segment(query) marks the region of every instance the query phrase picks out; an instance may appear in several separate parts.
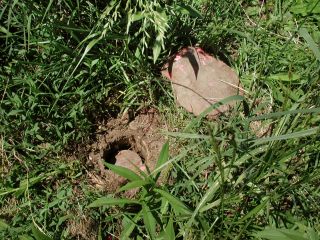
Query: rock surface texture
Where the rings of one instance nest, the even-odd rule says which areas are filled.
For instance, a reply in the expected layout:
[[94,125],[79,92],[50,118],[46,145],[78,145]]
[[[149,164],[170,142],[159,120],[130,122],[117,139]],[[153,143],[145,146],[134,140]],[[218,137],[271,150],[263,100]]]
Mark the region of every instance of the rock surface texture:
[[116,161],[115,165],[127,168],[135,172],[139,172],[137,168],[138,168],[143,171],[145,171],[145,167],[140,156],[135,152],[131,150],[122,150],[115,156],[116,160]]
[[[171,81],[177,104],[185,108],[189,112],[193,113],[197,116],[213,104],[229,96],[242,94],[242,90],[240,86],[239,79],[236,73],[228,66],[223,62],[206,53],[200,48],[187,47],[181,50],[165,66],[162,74]],[[209,117],[214,117],[218,114],[227,110],[228,110],[232,103],[219,107],[208,114]]]

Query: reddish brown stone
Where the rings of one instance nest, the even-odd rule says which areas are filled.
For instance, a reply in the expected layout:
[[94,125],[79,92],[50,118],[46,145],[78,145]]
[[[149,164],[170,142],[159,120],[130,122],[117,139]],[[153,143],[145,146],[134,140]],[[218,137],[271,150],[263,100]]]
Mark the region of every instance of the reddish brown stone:
[[[170,61],[166,64],[162,74],[171,81],[174,92],[176,98],[177,104],[185,108],[189,112],[193,113],[197,116],[205,110],[211,105],[229,96],[242,94],[238,77],[236,73],[228,66],[223,62],[206,53],[200,48],[189,47],[183,49],[176,55],[174,59]],[[209,113],[208,116],[215,116],[219,113],[227,110],[232,105],[232,104],[222,106]]]

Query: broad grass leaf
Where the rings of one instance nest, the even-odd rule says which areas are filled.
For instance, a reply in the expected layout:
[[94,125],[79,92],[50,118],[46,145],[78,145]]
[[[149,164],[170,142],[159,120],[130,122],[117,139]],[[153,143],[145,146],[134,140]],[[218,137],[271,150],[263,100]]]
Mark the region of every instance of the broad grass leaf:
[[147,230],[152,239],[155,237],[156,227],[156,221],[148,205],[144,204],[143,204],[142,208],[143,220]]
[[293,5],[290,9],[291,12],[295,14],[302,14],[300,15],[306,16],[308,12],[307,11],[307,6],[304,4],[295,4],[297,5]]
[[119,191],[124,191],[136,188],[139,188],[144,186],[150,184],[150,182],[146,180],[136,180],[138,181],[133,181],[128,183],[119,189]]
[[123,223],[123,229],[121,233],[121,235],[119,239],[131,239],[130,236],[132,232],[137,225],[137,222],[141,219],[142,215],[142,209],[140,212],[135,215],[133,219],[131,219],[127,216],[124,216]]
[[137,12],[133,14],[132,13],[131,18],[132,22],[138,21],[144,18],[146,16],[141,12]]
[[36,184],[44,180],[45,178],[45,176],[41,175],[39,176],[34,177],[27,179],[25,179],[21,180],[19,187],[15,193],[15,196],[19,196],[26,191],[26,189],[31,187]]
[[161,52],[161,41],[160,41],[157,39],[154,44],[153,49],[153,60],[155,64]]
[[[312,51],[317,60],[320,61],[320,50],[318,46],[315,42],[311,36],[308,32],[306,28],[302,28],[299,30],[299,34],[303,37],[311,51]],[[319,1],[319,5],[320,7],[320,3]]]
[[212,208],[219,206],[221,202],[221,199],[219,199],[202,207],[199,211],[201,213],[206,211]]
[[4,36],[0,35],[0,38],[2,38],[6,37],[7,38],[12,36],[12,33],[11,33],[5,28],[1,26],[0,27],[0,32],[4,33],[6,35]]
[[315,14],[320,14],[320,1],[318,0],[309,0],[309,2],[307,4],[307,8],[308,12]]
[[102,197],[89,204],[88,207],[89,208],[105,206],[121,205],[128,204],[140,204],[139,201],[128,199],[120,198],[114,198]]
[[197,215],[202,208],[205,207],[205,204],[212,199],[212,198],[216,191],[220,188],[220,184],[218,180],[216,180],[210,187],[200,201],[196,208],[192,214],[192,215],[189,221],[188,222],[187,226],[190,227],[194,220]]
[[308,239],[311,240],[318,240],[320,239],[320,235],[319,235],[320,233],[317,233],[315,229],[311,228],[307,228],[306,231],[307,231]]
[[156,168],[160,167],[162,165],[166,162],[168,161],[169,155],[169,145],[168,140],[163,146],[160,153],[156,166]]
[[315,127],[309,129],[291,133],[277,136],[268,137],[252,140],[248,141],[254,143],[255,145],[264,143],[272,141],[278,141],[291,139],[304,137],[312,135],[319,133],[320,127]]
[[[164,134],[168,136],[175,137],[183,139],[194,139],[207,140],[212,139],[212,136],[200,134],[193,133],[177,132],[161,132]],[[227,140],[227,138],[218,137],[214,137],[214,139],[220,141]],[[244,139],[234,138],[235,141],[240,142],[245,141]]]
[[274,119],[279,118],[286,115],[304,114],[306,114],[311,113],[309,114],[316,113],[320,113],[320,108],[312,108],[308,109],[302,109],[294,110],[279,112],[272,113],[266,114],[261,115],[249,118],[244,121],[254,121],[270,119]]
[[270,240],[307,240],[303,233],[300,232],[295,230],[283,229],[269,228],[255,234],[253,234],[257,237],[258,237]]
[[[169,145],[168,140],[163,146],[162,148],[157,162],[156,165],[155,169],[158,169],[159,168],[167,162],[169,158]],[[160,175],[160,172],[158,172],[155,178],[155,181],[157,181]]]
[[76,70],[79,66],[83,60],[84,58],[88,53],[100,40],[100,38],[98,38],[96,39],[91,40],[85,49],[83,54],[82,55],[82,56],[78,62],[76,66],[71,74],[72,76]]
[[202,18],[203,17],[201,13],[196,9],[193,6],[184,4],[185,3],[178,3],[177,8],[176,6],[176,11],[180,12],[181,14],[185,14],[191,16],[191,17],[195,17]]
[[20,189],[18,188],[7,188],[3,189],[0,189],[0,196],[6,195],[11,193],[16,192]]
[[34,238],[30,236],[25,235],[21,235],[20,237],[19,235],[19,240],[34,240]]
[[34,221],[31,227],[32,232],[34,237],[35,237],[36,240],[52,240],[52,238],[48,237],[42,230]]
[[176,163],[183,159],[190,151],[196,149],[201,145],[203,140],[200,141],[190,146],[186,149],[182,150],[181,153],[169,160],[163,164],[159,167],[154,169],[151,174],[153,174],[153,175],[159,172],[166,166],[174,162]]
[[179,212],[187,213],[191,213],[190,209],[181,201],[180,200],[169,193],[163,190],[159,189],[154,189],[154,191],[158,193],[169,202],[172,207]]
[[284,73],[277,73],[279,74],[274,74],[268,77],[270,78],[270,79],[278,81],[290,82],[299,80],[300,78],[301,77],[297,74],[293,73],[294,74]]
[[306,16],[310,14],[315,14],[320,13],[320,4],[318,0],[306,0],[302,1],[297,1],[297,3],[293,5],[292,6],[290,9],[291,12],[295,14],[301,14],[302,16]]
[[115,173],[131,181],[137,181],[142,180],[142,178],[134,172],[127,168],[119,166],[113,165],[114,164],[105,163],[106,166]]
[[173,223],[173,220],[171,216],[165,228],[166,237],[168,237],[165,239],[172,240],[176,239]]
[[41,23],[43,22],[47,14],[50,9],[53,2],[53,0],[50,0],[46,9],[44,13],[42,18]]

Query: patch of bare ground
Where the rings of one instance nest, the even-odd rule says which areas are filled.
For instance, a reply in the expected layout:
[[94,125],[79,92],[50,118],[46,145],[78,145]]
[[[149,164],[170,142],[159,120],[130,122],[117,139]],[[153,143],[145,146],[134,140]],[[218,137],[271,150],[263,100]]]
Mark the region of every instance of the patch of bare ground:
[[[93,167],[94,171],[88,171],[87,176],[91,185],[98,189],[111,193],[116,192],[119,187],[126,183],[125,179],[114,173],[105,166],[105,162],[127,168],[139,174],[140,170],[145,172],[152,171],[154,168],[165,139],[159,131],[165,128],[160,116],[156,109],[151,108],[139,111],[137,114],[124,114],[118,118],[110,119],[106,123],[102,123],[99,127],[99,133],[97,133],[96,140],[93,144],[89,146],[89,153],[87,159],[87,164]],[[136,192],[128,192],[127,194],[130,198]]]
[[97,239],[97,228],[96,224],[91,218],[84,215],[77,214],[77,218],[70,220],[68,220],[67,227],[67,232],[71,235],[73,239],[83,239],[92,240]]

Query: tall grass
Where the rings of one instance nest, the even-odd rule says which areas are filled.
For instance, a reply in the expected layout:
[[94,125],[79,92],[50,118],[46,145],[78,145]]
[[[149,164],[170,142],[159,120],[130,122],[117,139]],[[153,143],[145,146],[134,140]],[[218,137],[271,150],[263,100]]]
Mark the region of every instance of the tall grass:
[[[319,73],[319,8],[319,0],[299,1],[143,1],[53,1],[7,1],[0,2],[0,90],[0,154],[1,158],[0,209],[0,235],[5,239],[37,239],[104,238],[119,234],[123,237],[162,239],[243,239],[254,238],[281,239],[318,239],[319,226],[319,124],[320,120]],[[140,186],[141,190],[135,200],[122,199],[93,189],[86,177],[87,167],[82,159],[69,161],[62,150],[77,151],[77,145],[86,143],[94,134],[97,122],[130,108],[135,109],[142,105],[158,105],[168,123],[174,125],[180,131],[167,133],[170,138],[160,155],[157,167],[150,176],[138,177],[114,167],[114,171],[127,177],[131,182],[121,190]],[[232,113],[221,116],[217,121],[209,122],[203,116],[196,118],[171,105],[170,90],[159,76],[159,69],[168,56],[183,46],[197,44],[235,68],[248,95],[244,97],[234,97],[239,103]],[[169,182],[157,185],[158,173],[169,168]],[[177,154],[169,157],[169,148],[173,148]],[[75,223],[78,228],[77,235],[72,229]]]

